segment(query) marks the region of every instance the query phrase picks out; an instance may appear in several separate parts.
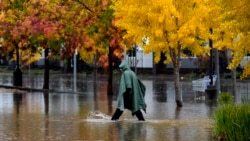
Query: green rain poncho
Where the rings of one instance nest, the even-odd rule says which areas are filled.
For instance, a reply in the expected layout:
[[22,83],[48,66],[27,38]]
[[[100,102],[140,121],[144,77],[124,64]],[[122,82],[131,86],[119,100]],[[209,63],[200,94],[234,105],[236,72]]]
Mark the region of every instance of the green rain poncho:
[[[122,62],[119,66],[119,67],[123,72],[121,77],[119,91],[117,99],[117,108],[121,110],[122,112],[125,109],[131,110],[132,114],[133,116],[134,114],[134,113],[141,109],[145,111],[146,113],[146,106],[144,98],[146,89],[143,83],[139,80],[135,74],[130,68],[127,62],[126,61],[122,61]],[[131,88],[131,89],[130,93],[125,93],[127,89],[127,88]]]

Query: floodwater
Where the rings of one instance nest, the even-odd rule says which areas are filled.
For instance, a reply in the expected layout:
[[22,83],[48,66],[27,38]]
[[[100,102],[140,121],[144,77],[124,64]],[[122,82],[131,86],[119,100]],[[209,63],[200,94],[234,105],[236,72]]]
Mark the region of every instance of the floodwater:
[[[213,103],[204,101],[202,98],[195,98],[192,88],[191,81],[183,81],[181,86],[182,90],[184,105],[182,108],[177,108],[174,99],[174,90],[173,81],[162,76],[150,77],[140,77],[142,81],[147,87],[145,100],[147,104],[147,113],[144,113],[146,122],[137,121],[136,117],[132,117],[130,111],[125,111],[119,121],[111,121],[110,119],[116,107],[116,94],[118,90],[119,78],[114,77],[114,96],[107,95],[107,78],[99,74],[98,80],[94,86],[93,76],[82,75],[78,75],[77,79],[73,79],[72,75],[51,74],[50,79],[50,88],[58,92],[31,92],[9,89],[0,88],[0,141],[153,141],[192,141],[196,140],[203,141],[208,141],[213,140],[212,136],[213,124],[213,112],[217,105]],[[42,88],[43,84],[43,76],[36,75],[32,76],[28,75],[23,75],[23,87]],[[1,75],[0,82],[1,85],[12,85],[12,76],[8,75]],[[226,83],[222,87],[226,90],[231,88],[230,84]]]

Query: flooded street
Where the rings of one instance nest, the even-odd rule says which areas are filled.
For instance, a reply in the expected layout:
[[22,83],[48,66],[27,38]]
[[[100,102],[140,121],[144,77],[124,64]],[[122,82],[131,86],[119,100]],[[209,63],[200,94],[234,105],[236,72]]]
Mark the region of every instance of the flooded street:
[[[84,75],[78,77],[74,81],[72,75],[64,75],[56,74],[50,76],[50,88],[58,92],[31,92],[9,89],[0,88],[0,140],[3,141],[119,141],[150,141],[154,140],[175,141],[192,141],[197,140],[208,141],[212,140],[213,112],[217,105],[201,100],[195,99],[191,81],[182,81],[182,90],[184,105],[182,108],[177,108],[175,102],[174,85],[172,81],[162,77],[140,77],[142,81],[146,86],[146,95],[145,99],[147,104],[147,114],[144,113],[146,122],[137,121],[137,117],[132,117],[130,111],[125,110],[119,121],[111,121],[110,119],[116,107],[116,94],[118,90],[119,80],[119,76],[114,78],[114,96],[107,96],[107,78],[99,75],[95,91],[93,77]],[[33,76],[23,75],[23,87],[36,88],[42,89],[43,84],[43,76],[37,75]],[[12,86],[12,75],[2,75],[0,79],[0,84]],[[227,90],[231,88],[230,83],[223,83],[223,89]],[[249,97],[245,90],[240,97]],[[247,89],[249,84],[250,89],[250,82],[247,82]],[[241,84],[242,87],[246,85]]]

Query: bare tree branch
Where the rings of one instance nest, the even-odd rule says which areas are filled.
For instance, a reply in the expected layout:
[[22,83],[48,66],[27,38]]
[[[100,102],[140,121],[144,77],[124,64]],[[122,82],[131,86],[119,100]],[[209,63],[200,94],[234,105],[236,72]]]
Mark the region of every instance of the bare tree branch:
[[74,0],[74,1],[79,3],[80,4],[86,9],[91,12],[93,12],[85,3],[79,0]]

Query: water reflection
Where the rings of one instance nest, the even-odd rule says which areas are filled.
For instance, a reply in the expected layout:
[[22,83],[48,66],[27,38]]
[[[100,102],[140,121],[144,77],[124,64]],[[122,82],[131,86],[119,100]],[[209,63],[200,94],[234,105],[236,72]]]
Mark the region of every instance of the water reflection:
[[141,141],[145,141],[146,139],[146,134],[147,130],[146,129],[146,124],[144,123],[138,122],[136,123],[128,123],[125,125],[121,123],[116,123],[115,126],[115,130],[116,130],[115,134],[118,135],[116,139],[114,140],[129,141],[134,141],[132,140]]
[[19,119],[19,115],[22,104],[22,99],[23,95],[22,93],[18,93],[14,92],[13,95],[13,105],[14,103],[13,110],[13,120],[14,126],[16,130],[14,130],[14,134],[15,132],[16,134],[17,139],[20,135],[19,133],[20,127],[20,125],[19,120],[15,120],[18,119]]
[[[125,111],[119,122],[113,122],[109,120],[116,107],[116,102],[117,90],[119,82],[114,82],[114,96],[106,95],[107,87],[106,78],[100,78],[96,84],[96,92],[94,89],[94,82],[91,78],[83,76],[79,76],[77,80],[77,86],[76,91],[80,93],[73,93],[74,89],[72,77],[68,76],[58,77],[60,76],[52,77],[53,82],[50,86],[64,93],[32,92],[23,92],[0,89],[0,140],[13,140],[24,141],[28,140],[45,141],[65,141],[88,140],[97,140],[112,141],[121,140],[142,141],[146,140],[187,141],[200,140],[207,141],[211,140],[211,132],[213,124],[212,116],[217,104],[204,101],[195,102],[190,82],[182,82],[182,86],[184,101],[184,107],[177,109],[174,99],[175,96],[173,82],[154,79],[143,79],[143,83],[145,84],[147,89],[145,98],[147,105],[147,112],[145,115],[146,122],[141,122],[137,121],[136,117],[132,117],[130,111]],[[39,87],[42,82],[42,78],[40,79],[30,77],[30,83],[26,82],[24,84],[28,86],[35,86]],[[105,115],[106,119],[93,118],[88,121],[90,111]]]
[[[179,141],[181,136],[180,137],[180,132],[179,128],[174,128],[174,135],[176,136],[174,136],[177,141]],[[179,119],[179,118],[181,107],[176,107],[175,110],[175,119]]]
[[154,99],[159,102],[167,102],[167,83],[166,85],[165,81],[160,81],[154,80],[153,87],[154,95],[155,95]]
[[13,105],[14,109],[14,110],[17,116],[19,115],[19,111],[21,110],[19,110],[22,104],[22,100],[23,94],[21,93],[14,92],[13,95],[13,99],[14,107]]
[[49,114],[49,92],[43,92],[44,99],[44,103],[45,107],[44,105],[45,109],[44,107],[45,115],[47,115]]

